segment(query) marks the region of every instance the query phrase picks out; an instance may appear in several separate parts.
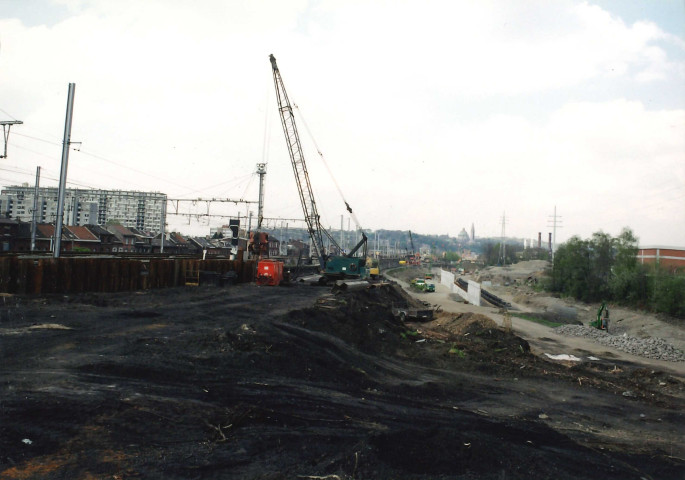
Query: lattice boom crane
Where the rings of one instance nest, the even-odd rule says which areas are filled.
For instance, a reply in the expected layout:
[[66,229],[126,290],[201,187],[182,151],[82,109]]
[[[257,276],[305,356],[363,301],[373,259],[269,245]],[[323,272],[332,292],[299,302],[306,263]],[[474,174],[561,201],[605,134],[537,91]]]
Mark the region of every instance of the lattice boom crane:
[[274,56],[270,55],[279,113],[295,177],[301,203],[308,231],[323,274],[330,277],[365,276],[365,251],[362,258],[352,257],[362,246],[366,247],[367,239],[366,235],[362,232],[362,240],[345,256],[331,256],[326,253],[324,242],[324,236],[341,252],[340,247],[333,237],[322,227],[305,161],[292,107],[285,89],[281,75]]

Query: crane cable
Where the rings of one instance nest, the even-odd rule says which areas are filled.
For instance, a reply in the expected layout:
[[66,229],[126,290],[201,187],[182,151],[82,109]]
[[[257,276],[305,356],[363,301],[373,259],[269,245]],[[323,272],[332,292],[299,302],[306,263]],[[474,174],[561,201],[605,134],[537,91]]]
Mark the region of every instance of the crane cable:
[[323,154],[319,148],[297,104],[293,104],[294,109],[297,110],[299,117],[307,132],[316,149],[334,184],[344,203],[345,203],[346,209],[350,214],[358,230],[362,230],[360,224],[357,218],[349,204],[346,200],[341,189],[330,168],[325,159]]

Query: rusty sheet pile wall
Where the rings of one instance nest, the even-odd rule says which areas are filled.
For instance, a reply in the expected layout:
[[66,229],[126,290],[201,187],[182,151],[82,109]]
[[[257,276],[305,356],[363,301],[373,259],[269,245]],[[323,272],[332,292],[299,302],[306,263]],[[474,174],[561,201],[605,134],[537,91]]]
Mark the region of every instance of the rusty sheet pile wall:
[[0,293],[33,294],[128,291],[181,286],[185,285],[186,279],[190,274],[198,272],[214,272],[220,274],[236,272],[236,282],[251,282],[254,276],[254,261],[182,259],[177,258],[148,260],[116,258],[21,258],[13,257],[0,257]]

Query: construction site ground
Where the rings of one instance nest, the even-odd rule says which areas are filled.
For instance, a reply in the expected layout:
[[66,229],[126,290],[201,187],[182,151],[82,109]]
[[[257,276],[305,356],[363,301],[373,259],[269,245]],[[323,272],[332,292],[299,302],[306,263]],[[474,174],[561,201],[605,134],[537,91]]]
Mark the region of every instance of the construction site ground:
[[298,284],[287,287],[258,287],[254,285],[188,287],[121,294],[88,294],[72,296],[4,296],[0,305],[0,479],[298,479],[681,479],[685,470],[685,387],[681,363],[664,368],[623,358],[598,355],[599,362],[559,362],[540,355],[542,338],[524,338],[515,318],[512,332],[497,325],[499,313],[459,303],[443,290],[416,296],[444,303],[444,312],[428,323],[402,323],[390,314],[392,303],[416,301],[397,285],[388,284],[336,293],[327,288]]
[[[600,304],[589,304],[553,295],[531,286],[542,279],[548,261],[528,261],[503,267],[488,267],[482,270],[465,274],[462,278],[482,283],[484,288],[511,304],[509,311],[514,332],[527,340],[535,354],[573,355],[587,362],[588,355],[601,359],[593,361],[609,364],[615,361],[663,370],[685,380],[685,364],[650,359],[607,347],[585,338],[556,334],[554,328],[517,317],[517,313],[533,316],[550,322],[588,325],[595,319]],[[458,314],[468,312],[486,314],[502,327],[504,323],[504,311],[485,302],[480,306],[471,305],[440,283],[439,268],[412,267],[391,271],[390,277],[416,298],[441,307],[444,311]],[[610,304],[610,330],[612,335],[626,335],[638,338],[662,338],[681,351],[685,351],[685,320]],[[426,274],[430,269],[435,276],[436,293],[418,292],[408,287],[411,279]]]

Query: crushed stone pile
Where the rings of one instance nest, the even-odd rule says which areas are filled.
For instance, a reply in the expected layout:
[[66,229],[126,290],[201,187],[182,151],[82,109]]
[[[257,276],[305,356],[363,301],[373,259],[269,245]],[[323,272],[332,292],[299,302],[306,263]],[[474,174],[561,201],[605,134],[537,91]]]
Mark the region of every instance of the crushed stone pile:
[[660,338],[654,338],[640,339],[625,335],[613,335],[602,330],[591,327],[579,325],[563,325],[555,329],[556,332],[565,335],[590,338],[603,345],[610,346],[631,354],[653,359],[675,362],[685,362],[685,353],[684,353]]

